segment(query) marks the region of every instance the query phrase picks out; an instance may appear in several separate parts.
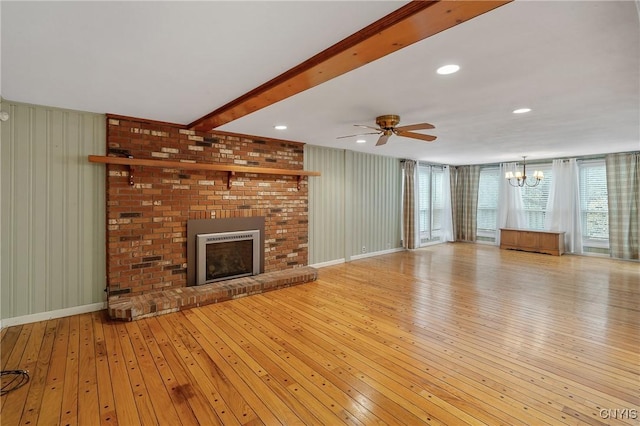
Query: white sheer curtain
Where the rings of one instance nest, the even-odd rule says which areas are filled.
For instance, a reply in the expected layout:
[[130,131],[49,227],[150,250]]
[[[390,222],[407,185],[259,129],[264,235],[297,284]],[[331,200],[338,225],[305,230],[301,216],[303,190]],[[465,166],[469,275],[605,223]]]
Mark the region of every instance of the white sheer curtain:
[[506,172],[511,172],[515,173],[517,170],[517,163],[502,163],[500,166],[500,181],[498,195],[497,225],[496,240],[496,245],[500,245],[500,228],[509,228],[524,229],[528,226],[521,195],[520,188],[511,186],[505,177]]
[[545,229],[553,231],[565,231],[565,250],[572,253],[582,253],[582,230],[580,204],[579,171],[576,159],[570,159],[568,160],[553,160],[552,169],[552,178],[547,206],[547,214],[545,218]]
[[442,235],[442,242],[451,242],[455,241],[453,230],[453,226],[451,196],[450,167],[448,166],[444,166],[443,171],[443,183],[442,187],[443,201]]

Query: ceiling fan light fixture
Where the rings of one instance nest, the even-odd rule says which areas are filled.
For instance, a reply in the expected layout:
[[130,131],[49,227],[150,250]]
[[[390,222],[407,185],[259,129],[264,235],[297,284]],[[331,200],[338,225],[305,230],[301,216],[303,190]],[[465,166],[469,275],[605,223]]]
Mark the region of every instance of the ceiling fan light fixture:
[[[363,133],[338,137],[337,139],[342,139],[374,134],[379,135],[376,146],[380,146],[386,144],[389,138],[394,135],[403,137],[416,139],[428,142],[434,141],[438,137],[414,132],[416,130],[434,129],[434,125],[427,123],[419,123],[397,127],[400,122],[400,115],[389,114],[376,117],[376,123],[378,127],[374,127],[366,125],[360,125],[356,124],[353,126],[374,130],[374,132]],[[366,139],[357,139],[355,143],[366,143]]]
[[447,64],[449,65],[440,66],[442,67],[438,68],[436,72],[441,75],[447,75],[452,74],[458,71],[459,71],[460,67],[459,65],[453,64]]
[[516,109],[512,112],[515,114],[521,114],[530,112],[532,110],[529,108],[518,108],[520,109]]

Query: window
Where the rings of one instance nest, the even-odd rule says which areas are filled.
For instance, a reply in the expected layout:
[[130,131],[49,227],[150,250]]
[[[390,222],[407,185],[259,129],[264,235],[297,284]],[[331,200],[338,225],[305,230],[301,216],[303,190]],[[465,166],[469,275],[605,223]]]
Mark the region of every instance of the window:
[[592,247],[608,248],[609,229],[608,228],[608,197],[606,179],[606,170],[604,160],[593,160],[589,161],[580,162],[579,167],[579,175],[581,214],[583,239],[583,244],[585,247],[585,251],[594,251],[587,248]]
[[[584,252],[607,254],[609,245],[608,240],[609,235],[608,224],[608,201],[605,160],[597,160],[579,161],[579,171],[580,203]],[[504,177],[500,175],[499,167],[491,166],[486,166],[481,169],[478,198],[477,221],[477,239],[481,242],[495,241],[499,194],[499,188]],[[545,224],[546,210],[552,178],[552,164],[548,163],[530,165],[527,170],[531,175],[533,170],[542,170],[545,177],[541,183],[535,187],[524,186],[520,190],[526,217],[529,229],[544,230]]]
[[521,195],[527,222],[529,229],[538,230],[545,230],[545,220],[547,203],[549,196],[550,185],[553,178],[552,173],[552,164],[536,164],[531,166],[528,175],[533,176],[533,170],[541,170],[544,174],[544,179],[540,182],[538,186],[530,187],[526,185],[521,188]]
[[500,169],[497,167],[486,167],[481,169],[480,173],[479,188],[481,188],[478,193],[477,222],[477,233],[478,241],[495,241],[496,226],[497,220],[498,195],[500,180]]
[[442,228],[443,204],[442,182],[444,174],[442,166],[418,163],[418,215],[420,238],[420,246],[431,242],[440,241]]
[[432,167],[431,173],[432,201],[432,218],[431,223],[432,235],[437,237],[439,241],[442,230],[442,222],[444,206],[443,199],[443,181],[444,173],[442,167]]
[[[481,168],[479,186],[477,216],[477,233],[478,241],[495,241],[499,191],[501,180],[505,178],[500,173],[499,167],[490,166]],[[520,189],[526,218],[529,229],[544,230],[546,210],[552,176],[551,169],[551,164],[536,164],[529,169],[528,174],[532,175],[534,170],[542,170],[545,176],[538,186],[534,187],[525,186]]]

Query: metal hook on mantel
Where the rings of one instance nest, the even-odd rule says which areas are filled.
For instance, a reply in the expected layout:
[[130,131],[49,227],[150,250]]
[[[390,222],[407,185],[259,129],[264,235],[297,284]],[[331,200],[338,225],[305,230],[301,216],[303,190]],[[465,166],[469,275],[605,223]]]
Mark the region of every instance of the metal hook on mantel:
[[229,171],[227,172],[228,174],[227,189],[230,190],[232,186],[232,176],[235,176],[235,171]]
[[[128,166],[129,170],[129,184],[130,186],[134,186],[134,173],[135,169],[134,166],[130,165]],[[128,157],[131,158],[133,158],[133,156]]]

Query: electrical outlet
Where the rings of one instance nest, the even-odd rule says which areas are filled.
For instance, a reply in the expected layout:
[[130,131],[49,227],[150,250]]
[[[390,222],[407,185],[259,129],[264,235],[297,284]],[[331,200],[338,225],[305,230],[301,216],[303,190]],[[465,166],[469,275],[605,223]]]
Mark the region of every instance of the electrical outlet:
[[362,246],[362,252],[363,254],[366,253],[366,247],[364,246]]
[[387,249],[391,249],[391,244],[392,243],[388,242],[386,244]]

